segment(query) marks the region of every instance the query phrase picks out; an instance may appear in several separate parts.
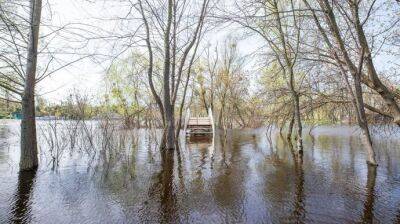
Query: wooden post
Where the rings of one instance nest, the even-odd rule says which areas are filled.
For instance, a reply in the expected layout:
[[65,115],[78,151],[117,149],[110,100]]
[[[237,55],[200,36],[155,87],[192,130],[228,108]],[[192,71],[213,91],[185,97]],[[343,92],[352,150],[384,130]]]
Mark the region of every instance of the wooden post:
[[213,114],[211,107],[209,107],[208,110],[208,114],[211,122],[212,130],[213,136],[215,132],[215,127],[214,123]]

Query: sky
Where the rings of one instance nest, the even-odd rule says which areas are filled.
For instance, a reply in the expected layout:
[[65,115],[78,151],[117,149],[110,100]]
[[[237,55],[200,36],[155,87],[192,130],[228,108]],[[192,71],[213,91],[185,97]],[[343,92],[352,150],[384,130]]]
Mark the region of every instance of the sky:
[[[125,30],[121,30],[121,24],[107,20],[110,18],[116,18],[127,14],[129,7],[118,1],[108,0],[93,1],[83,0],[53,1],[49,0],[50,8],[48,4],[44,7],[43,14],[44,18],[51,18],[51,24],[59,26],[67,24],[84,23],[92,26],[101,27],[102,31],[107,32],[110,34],[124,32],[131,27],[124,25]],[[109,60],[101,63],[88,59],[77,62],[70,66],[55,73],[50,77],[42,81],[38,87],[38,94],[51,102],[55,103],[68,97],[73,90],[78,91],[83,94],[94,95],[101,93],[105,73],[110,64]],[[224,27],[213,31],[204,39],[208,42],[203,41],[203,45],[210,44],[222,43],[229,35],[237,37],[239,33],[236,28],[230,27]],[[241,55],[248,55],[253,53],[263,45],[258,37],[248,37],[239,39],[238,46]],[[94,42],[89,48],[84,50],[92,53],[94,48],[96,52],[108,51],[112,47],[110,43],[98,42]],[[43,26],[42,33],[49,32],[45,25]],[[71,60],[67,55],[65,61]],[[59,41],[61,42],[69,41],[68,39]],[[250,62],[248,67],[251,67]],[[58,44],[63,45],[64,43]]]
[[[74,90],[78,91],[83,94],[93,95],[97,94],[102,83],[105,71],[105,67],[93,62],[90,60],[82,60],[58,71],[40,83],[38,89],[39,95],[52,102],[57,102],[66,98]],[[90,1],[72,0],[66,1],[51,1],[51,5],[46,4],[43,11],[43,17],[48,19],[51,11],[51,23],[61,27],[63,24],[78,23],[84,22],[89,24],[98,25],[95,18],[100,14],[95,12],[103,8],[101,4],[91,3]],[[43,26],[41,33],[47,33],[46,26]],[[70,61],[73,59],[66,58],[65,61]]]
[[[101,33],[108,34],[117,34],[129,32],[131,28],[128,23],[122,25],[114,18],[121,17],[127,14],[129,10],[129,6],[122,1],[112,0],[48,0],[43,11],[44,25],[41,31],[42,35],[48,33],[49,30],[46,25],[62,26],[68,24],[73,27],[78,27],[83,30],[77,32],[82,32],[86,29],[95,34]],[[104,75],[111,61],[94,61],[91,59],[85,59],[58,71],[51,76],[41,82],[38,87],[38,94],[51,102],[58,102],[64,99],[74,90],[86,95],[99,96],[102,91]],[[253,53],[263,46],[263,41],[256,36],[250,36],[240,40],[238,44],[239,51],[243,55],[248,55]],[[241,36],[237,28],[231,27],[225,27],[222,29],[217,29],[212,31],[205,39],[212,44],[223,41],[227,36],[231,35],[235,37]],[[92,41],[90,45],[81,51],[88,53],[96,53],[103,54],[108,53],[112,54],[114,50],[119,51],[114,48],[112,41]],[[62,39],[53,41],[52,44],[57,47],[69,50],[76,46],[70,47],[70,40],[77,38],[67,34]],[[376,59],[377,66],[385,67],[387,61],[400,60],[382,56]],[[60,56],[66,62],[74,59],[69,56]],[[249,71],[254,67],[252,63],[248,63]],[[78,51],[68,51],[82,53]]]

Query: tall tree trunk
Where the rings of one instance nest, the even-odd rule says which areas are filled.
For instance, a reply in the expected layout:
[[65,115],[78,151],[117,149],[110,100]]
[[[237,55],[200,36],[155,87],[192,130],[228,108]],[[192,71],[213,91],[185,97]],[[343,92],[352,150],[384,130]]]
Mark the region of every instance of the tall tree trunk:
[[[294,58],[293,63],[294,64],[290,63],[287,64],[290,66],[290,72],[292,77],[291,80],[291,86],[292,92],[294,99],[294,105],[295,119],[297,127],[296,132],[297,130],[297,140],[296,138],[297,145],[297,149],[300,154],[303,152],[303,147],[302,128],[301,114],[300,107],[300,94],[295,90],[295,86],[294,81],[295,83],[293,67],[296,60]],[[300,39],[296,40],[299,41],[299,40]]]
[[190,60],[185,83],[184,87],[184,91],[182,97],[181,103],[179,109],[178,122],[176,130],[176,139],[179,139],[179,136],[182,125],[182,121],[183,109],[185,104],[185,100],[187,92],[189,81],[190,81],[191,69],[194,62],[195,57],[200,41],[198,41],[194,50],[194,53]]
[[289,80],[289,85],[290,91],[292,96],[294,113],[294,117],[293,117],[296,124],[296,136],[297,148],[298,152],[302,153],[303,149],[302,130],[302,126],[300,108],[299,95],[296,90],[295,87],[294,72],[292,66],[292,64],[287,60],[288,62],[290,79]]
[[287,141],[291,141],[292,140],[292,136],[293,128],[295,119],[295,115],[293,112],[289,123],[287,137]]
[[364,145],[365,145],[368,156],[367,162],[372,165],[376,165],[375,154],[373,147],[372,140],[370,134],[364,106],[363,95],[361,84],[361,75],[363,60],[364,50],[362,50],[361,57],[359,65],[359,69],[357,73],[354,76],[355,98],[356,99],[358,116],[357,117],[358,123],[362,131],[362,133],[364,137]]
[[368,153],[368,158],[367,162],[372,165],[376,165],[375,154],[373,148],[372,140],[370,134],[368,125],[366,117],[364,105],[362,95],[361,84],[359,80],[355,81],[356,96],[356,100],[358,109],[359,116],[358,117],[358,123],[362,131],[362,132],[364,139],[364,146],[366,147],[367,155]]
[[142,1],[138,0],[140,11],[145,26],[146,36],[146,40],[145,38],[147,49],[148,49],[149,63],[147,74],[148,78],[149,86],[152,94],[158,106],[158,108],[160,112],[163,124],[164,127],[165,125],[165,117],[164,106],[162,102],[161,97],[158,95],[153,82],[153,53],[151,42],[150,33],[150,29],[148,21],[146,18],[142,3]]
[[[365,83],[368,86],[376,90],[373,86],[367,84],[363,77],[362,67],[364,59],[364,55],[367,49],[362,46],[361,47],[362,50],[358,69],[351,59],[348,53],[341,35],[331,4],[328,0],[317,0],[321,8],[324,9],[324,13],[325,19],[334,38],[344,61],[345,65],[347,66],[348,70],[354,79],[355,92],[352,97],[355,102],[355,109],[357,113],[357,121],[363,133],[364,138],[364,142],[368,156],[367,162],[372,165],[376,165],[375,154],[373,150],[372,142],[365,113],[364,102],[363,103],[362,93],[361,82]],[[313,18],[322,34],[326,43],[327,43],[330,48],[334,50],[334,57],[337,62],[342,74],[346,75],[346,70],[342,67],[342,63],[339,58],[339,54],[335,51],[333,46],[329,40],[324,30],[320,24],[315,14],[311,9],[309,5],[306,0],[303,0],[306,4],[309,9],[313,12]],[[348,81],[347,75],[345,76],[346,82]],[[349,89],[349,93],[351,93],[351,87]],[[360,30],[360,27],[356,28]]]
[[201,91],[200,96],[205,110],[207,115],[208,115],[208,107],[209,107],[206,100],[206,91],[203,87],[200,91]]
[[168,149],[174,149],[175,147],[175,122],[173,108],[172,104],[167,107],[166,114],[166,126],[164,130],[166,139],[165,140],[165,148]]
[[[300,154],[303,150],[302,135],[302,125],[301,121],[300,108],[299,95],[295,88],[294,69],[293,69],[296,62],[298,51],[299,42],[300,34],[300,30],[297,26],[296,20],[294,23],[297,30],[297,34],[296,51],[293,50],[291,46],[289,41],[286,40],[285,35],[282,24],[280,15],[279,14],[278,1],[274,0],[273,5],[275,11],[276,21],[277,22],[276,26],[278,30],[279,34],[279,38],[283,49],[282,55],[285,61],[285,66],[281,65],[283,69],[287,69],[289,75],[289,79],[288,86],[290,90],[292,96],[294,112],[294,117],[297,126],[296,130],[297,134],[297,149]],[[292,5],[292,11],[293,9],[293,3]],[[293,18],[295,19],[294,13]]]
[[[366,57],[366,65],[368,72],[368,76],[360,74],[362,82],[369,87],[377,92],[381,97],[386,104],[391,110],[391,114],[395,123],[400,126],[400,108],[397,103],[395,99],[394,94],[382,83],[377,74],[371,57],[371,53],[361,24],[358,17],[358,7],[357,3],[351,3],[353,18],[354,16],[354,21],[352,21],[354,24],[356,29],[356,33],[359,40],[360,47],[364,49]],[[356,65],[352,62],[339,29],[331,4],[328,0],[318,0],[319,4],[324,11],[325,18],[329,26],[330,31],[331,31],[346,65],[349,70],[352,74],[357,72]]]
[[297,92],[293,95],[294,97],[294,102],[295,116],[296,126],[297,124],[296,133],[297,149],[301,154],[303,150],[302,129],[302,124],[301,120],[300,107],[299,96]]
[[385,103],[391,111],[393,118],[393,122],[400,126],[400,108],[396,101],[394,94],[381,82],[375,68],[372,58],[370,49],[365,35],[364,30],[359,19],[358,6],[358,2],[351,3],[352,9],[353,18],[356,31],[360,46],[364,49],[365,53],[365,61],[369,79],[371,80],[374,88],[382,98]]
[[364,53],[362,53],[360,59],[358,72],[356,74],[352,74],[354,79],[354,87],[355,91],[354,94],[349,82],[349,78],[346,72],[343,67],[339,65],[343,77],[344,77],[347,89],[352,100],[351,101],[355,110],[357,123],[361,130],[364,138],[364,145],[368,154],[367,162],[372,165],[376,165],[375,154],[373,148],[372,140],[370,134],[368,125],[365,111],[365,107],[363,99],[363,95],[361,83],[361,74],[363,61],[363,57]]
[[175,145],[175,128],[174,109],[174,105],[171,100],[170,83],[170,66],[171,62],[170,55],[170,37],[171,27],[173,15],[173,0],[168,0],[168,15],[167,26],[165,31],[164,44],[165,55],[164,56],[163,84],[163,97],[164,103],[163,101],[165,112],[164,110],[165,118],[165,125],[164,129],[165,133],[165,149],[174,149]]
[[31,170],[37,168],[38,164],[38,158],[35,115],[35,100],[34,102],[36,77],[37,63],[38,42],[42,5],[42,0],[31,0],[30,5],[30,26],[31,24],[27,58],[27,62],[25,82],[24,90],[22,98],[22,110],[21,133],[21,147],[20,166],[20,170]]

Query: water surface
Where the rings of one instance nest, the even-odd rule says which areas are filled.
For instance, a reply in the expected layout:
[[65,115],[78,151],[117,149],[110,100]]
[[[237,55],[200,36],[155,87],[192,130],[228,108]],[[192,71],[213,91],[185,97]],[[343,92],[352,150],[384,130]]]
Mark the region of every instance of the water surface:
[[[300,157],[275,133],[269,136],[266,129],[242,130],[219,132],[212,138],[194,138],[186,140],[182,138],[179,153],[175,151],[160,153],[156,144],[159,140],[157,132],[146,130],[121,130],[115,126],[98,129],[99,123],[93,122],[73,133],[73,123],[57,122],[57,139],[50,130],[54,125],[44,121],[39,122],[40,167],[36,173],[28,172],[18,173],[19,151],[19,123],[14,121],[2,122],[0,128],[0,223],[16,222],[23,223],[202,223],[400,223],[400,162],[399,135],[391,130],[382,129],[373,136],[379,164],[377,169],[368,168],[358,132],[353,127],[316,127],[310,136],[305,133],[304,157]],[[54,156],[59,158],[58,164],[54,161]]]

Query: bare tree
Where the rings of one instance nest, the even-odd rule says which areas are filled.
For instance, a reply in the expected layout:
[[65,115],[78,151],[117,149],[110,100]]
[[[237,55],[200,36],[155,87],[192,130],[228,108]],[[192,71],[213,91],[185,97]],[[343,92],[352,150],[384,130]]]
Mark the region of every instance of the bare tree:
[[[50,50],[50,43],[61,30],[64,30],[65,26],[48,28],[47,32],[40,34],[39,30],[42,25],[42,0],[17,1],[0,1],[0,88],[7,91],[7,97],[1,99],[7,101],[21,104],[22,110],[21,133],[21,151],[20,170],[26,170],[33,169],[38,166],[35,112],[35,101],[37,84],[56,72],[78,61],[88,57],[90,55],[78,55],[77,59],[71,56],[72,60],[68,62],[57,61],[54,51]],[[39,55],[43,55],[43,60],[38,64]],[[49,41],[44,41],[47,37]]]
[[299,86],[296,85],[296,67],[299,56],[301,32],[300,26],[301,16],[299,12],[297,1],[286,1],[266,0],[264,1],[247,1],[243,3],[235,3],[235,11],[231,12],[225,12],[227,21],[228,19],[257,34],[264,39],[269,48],[272,53],[273,59],[272,61],[280,66],[280,72],[286,79],[290,94],[294,113],[294,120],[296,124],[296,133],[297,147],[299,152],[303,151],[302,134],[302,125],[301,118]]
[[[383,82],[380,76],[379,77],[372,59],[372,53],[370,45],[365,34],[364,27],[371,17],[371,13],[375,7],[376,0],[369,3],[364,3],[362,8],[366,8],[367,14],[363,20],[360,19],[359,10],[360,12],[361,2],[349,0],[343,4],[333,3],[323,0],[318,0],[317,2],[305,1],[306,7],[312,11],[315,22],[329,48],[329,50],[332,54],[330,58],[334,59],[337,66],[344,66],[345,71],[353,74],[357,74],[357,66],[354,58],[360,58],[361,47],[363,48],[365,60],[364,61],[366,69],[361,71],[361,82],[380,96],[382,100],[387,106],[388,112],[370,105],[365,105],[366,108],[374,112],[382,115],[391,117],[395,124],[399,124],[399,107],[396,99],[398,95],[393,88],[388,88],[388,84]],[[395,21],[383,29],[387,30],[391,30],[399,21]],[[345,39],[343,33],[351,35]],[[323,12],[321,15],[316,12]],[[344,22],[339,24],[340,20]]]
[[21,133],[21,150],[20,169],[23,170],[33,169],[38,166],[37,147],[36,131],[35,108],[35,90],[36,80],[37,62],[38,48],[39,32],[42,8],[42,0],[31,0],[30,5],[30,25],[27,60],[24,90],[22,96],[22,110]]
[[[141,15],[145,30],[145,40],[147,48],[149,61],[148,68],[148,78],[151,91],[156,101],[163,119],[164,131],[164,142],[163,146],[167,149],[171,149],[175,148],[176,130],[181,128],[175,126],[175,106],[182,79],[183,73],[185,69],[190,70],[192,63],[190,58],[194,58],[197,47],[197,42],[200,41],[206,15],[209,8],[209,0],[203,0],[199,12],[192,14],[188,6],[189,2],[185,0],[181,1],[168,0],[166,6],[163,4],[157,5],[153,5],[149,2],[139,0],[137,8]],[[162,76],[161,80],[162,98],[159,94],[154,83],[155,67],[154,57],[157,52],[161,52],[162,68]],[[196,21],[192,21],[194,17]],[[159,40],[162,40],[162,45]]]
[[[324,13],[322,17],[327,25],[328,31],[324,28],[316,12],[308,1],[303,0],[307,8],[311,11],[313,19],[326,44],[331,52],[336,65],[339,69],[344,79],[348,91],[351,97],[351,101],[356,112],[356,117],[359,125],[363,133],[365,145],[368,154],[368,158],[367,162],[373,165],[376,165],[375,155],[369,130],[365,110],[364,108],[373,108],[365,106],[361,82],[378,92],[378,93],[392,110],[394,122],[397,123],[395,118],[398,108],[395,98],[380,80],[376,73],[371,57],[371,52],[366,41],[365,36],[358,17],[358,1],[347,1],[352,12],[351,14],[341,11],[345,16],[344,17],[351,20],[350,24],[354,24],[355,27],[347,27],[351,31],[355,28],[358,38],[355,38],[355,46],[360,48],[359,52],[354,52],[359,54],[359,61],[358,66],[355,65],[343,38],[331,3],[324,0],[319,0],[318,4]],[[352,88],[347,73],[350,73],[354,81],[354,92]],[[365,63],[369,74],[369,78],[363,73],[363,64]],[[342,6],[340,10],[345,10]],[[346,17],[352,15],[354,17]],[[375,111],[379,111],[377,108]]]

